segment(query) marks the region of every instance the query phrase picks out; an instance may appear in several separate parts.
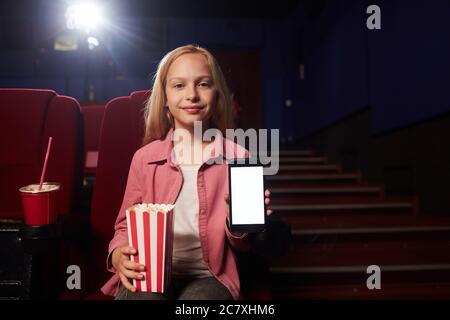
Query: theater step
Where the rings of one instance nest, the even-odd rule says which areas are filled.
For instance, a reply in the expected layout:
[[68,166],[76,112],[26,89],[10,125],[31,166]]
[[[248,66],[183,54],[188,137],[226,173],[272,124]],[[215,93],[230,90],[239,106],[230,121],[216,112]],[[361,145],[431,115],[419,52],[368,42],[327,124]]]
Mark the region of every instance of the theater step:
[[[416,197],[384,197],[384,184],[361,183],[361,172],[343,172],[340,164],[329,164],[327,157],[312,153],[307,156],[291,155],[281,155],[279,160],[280,170],[276,176],[266,176],[266,185],[271,191],[271,209],[292,227],[291,245],[285,256],[270,257],[269,262],[273,298],[280,299],[397,299],[436,297],[450,299],[450,255],[445,253],[450,252],[450,216],[418,216],[418,202]],[[369,265],[378,265],[381,269],[382,290],[369,290],[365,284],[369,275],[366,271]]]
[[283,217],[314,213],[321,214],[371,214],[375,213],[382,214],[402,213],[405,214],[417,214],[417,207],[415,198],[412,198],[408,201],[397,201],[394,199],[385,199],[381,201],[377,199],[371,201],[367,200],[359,203],[355,201],[347,203],[327,203],[287,204],[270,205],[267,207]]
[[265,163],[268,161],[276,162],[280,164],[291,164],[291,165],[295,164],[299,165],[304,164],[326,164],[328,160],[328,158],[324,156],[304,156],[300,157],[296,156],[279,156],[278,154],[274,154],[266,158],[266,157],[263,156],[259,157],[262,162]]
[[337,202],[335,203],[358,201],[358,199],[364,199],[371,200],[384,198],[382,187],[372,187],[356,186],[354,187],[319,187],[287,188],[270,188],[271,196],[271,202],[273,205],[278,204],[298,204],[315,202],[316,203],[328,203]]
[[271,205],[280,205],[313,204],[361,204],[368,203],[366,204],[387,203],[395,203],[410,202],[416,204],[418,198],[409,196],[404,197],[396,196],[395,197],[391,196],[386,198],[377,196],[372,196],[342,196],[341,197],[335,196],[309,197],[278,196],[271,198]]
[[309,164],[302,165],[290,164],[284,164],[279,166],[278,175],[284,175],[307,174],[314,174],[341,173],[342,169],[340,165],[336,164],[315,164],[307,165]]
[[[271,156],[290,157],[303,157],[314,156],[317,154],[312,150],[281,150],[270,153],[270,149],[269,152]],[[258,155],[260,154],[258,153],[257,153]]]
[[[438,287],[443,284],[450,283],[450,255],[444,254],[450,250],[450,226],[448,219],[442,225],[426,226],[408,226],[404,219],[404,227],[383,227],[355,228],[294,229],[292,245],[285,256],[271,258],[270,267],[274,298],[316,298],[333,299],[341,297],[366,297],[369,293],[379,298],[391,296],[393,291],[397,292],[399,298],[408,298],[408,288],[414,287],[421,283],[437,296],[442,293]],[[382,288],[388,290],[373,292],[364,285],[368,275],[366,271],[369,265],[378,265],[381,269]],[[416,223],[421,219],[416,219],[412,224]],[[400,290],[394,288],[405,288]]]
[[300,230],[311,232],[310,230],[343,230],[347,228],[382,228],[389,227],[394,228],[398,227],[400,228],[450,226],[450,216],[444,216],[411,215],[397,214],[384,215],[374,214],[366,214],[362,215],[357,213],[346,215],[323,214],[311,213],[313,214],[290,215],[283,218],[284,221],[290,224],[294,233]]
[[450,251],[450,226],[437,226],[435,227],[384,228],[355,228],[344,230],[294,230],[292,243],[285,255],[271,259],[270,263],[271,267],[336,267],[350,265],[368,265],[421,264],[425,263],[440,264],[450,264],[450,255],[445,253]]
[[[328,267],[306,267],[288,268],[270,267],[271,278],[280,280],[285,279],[290,279],[293,281],[280,281],[279,289],[284,284],[287,289],[289,284],[294,285],[311,286],[331,286],[347,284],[352,286],[357,285],[366,285],[367,277],[374,272],[370,272],[369,265],[354,265],[350,266]],[[424,263],[426,264],[408,265],[380,265],[381,285],[382,288],[384,283],[429,283],[438,281],[445,282],[450,282],[450,264],[434,264]]]
[[281,196],[284,194],[289,195],[302,196],[306,196],[310,197],[330,195],[335,196],[375,196],[379,197],[383,195],[384,189],[383,184],[375,183],[365,183],[360,185],[346,186],[341,186],[333,187],[323,186],[295,188],[272,188],[270,193],[274,196]]
[[450,299],[450,265],[439,265],[425,264],[412,267],[402,265],[381,267],[381,289],[368,289],[366,282],[370,275],[366,272],[368,266],[357,266],[323,269],[314,269],[306,268],[292,272],[285,270],[272,270],[271,277],[271,290],[274,299]]
[[312,186],[316,185],[321,186],[327,185],[328,186],[337,186],[350,183],[357,184],[361,184],[361,175],[359,171],[352,173],[322,174],[304,174],[282,175],[266,176],[265,180],[267,185],[273,188],[299,188],[310,185]]

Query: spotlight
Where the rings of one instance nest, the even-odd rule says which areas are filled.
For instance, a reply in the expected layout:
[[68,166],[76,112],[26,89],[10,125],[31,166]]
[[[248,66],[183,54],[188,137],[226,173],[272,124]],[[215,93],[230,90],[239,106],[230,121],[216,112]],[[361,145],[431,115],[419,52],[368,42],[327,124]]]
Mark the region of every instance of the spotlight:
[[77,29],[85,31],[87,33],[89,33],[97,27],[103,20],[102,16],[102,12],[100,8],[93,2],[82,2],[82,3],[71,5],[67,8],[65,16],[66,18],[66,25],[68,29]]
[[90,50],[92,50],[96,49],[99,45],[100,44],[98,39],[95,37],[91,36],[90,35],[87,39],[88,46]]

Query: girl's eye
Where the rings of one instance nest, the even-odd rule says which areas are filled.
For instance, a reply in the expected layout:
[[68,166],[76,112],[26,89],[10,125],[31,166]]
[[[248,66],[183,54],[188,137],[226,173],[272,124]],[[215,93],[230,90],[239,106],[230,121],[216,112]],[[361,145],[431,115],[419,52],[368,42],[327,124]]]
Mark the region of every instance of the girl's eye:
[[210,87],[210,84],[207,82],[201,82],[199,85],[199,86],[204,87]]
[[183,85],[181,84],[175,84],[173,87],[177,89],[179,89],[183,87]]

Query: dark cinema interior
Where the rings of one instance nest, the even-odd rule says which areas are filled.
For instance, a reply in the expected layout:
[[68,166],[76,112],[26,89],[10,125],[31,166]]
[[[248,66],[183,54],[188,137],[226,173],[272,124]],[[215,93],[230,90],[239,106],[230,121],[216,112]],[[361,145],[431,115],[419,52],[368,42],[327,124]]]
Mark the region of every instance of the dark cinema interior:
[[[236,254],[244,299],[266,300],[353,299],[450,299],[450,203],[449,199],[450,163],[450,104],[449,93],[450,65],[450,2],[445,0],[384,1],[330,0],[243,1],[119,0],[89,1],[102,7],[103,19],[94,25],[95,16],[89,16],[90,30],[68,24],[67,7],[81,1],[45,0],[5,0],[0,2],[0,221],[0,300],[110,300],[99,290],[111,274],[106,269],[107,249],[125,188],[131,159],[142,141],[144,126],[142,113],[158,63],[167,52],[186,44],[197,44],[210,50],[219,62],[233,97],[233,111],[236,128],[279,129],[280,156],[278,174],[264,177],[271,194],[271,215],[265,232],[254,235],[252,251]],[[45,178],[63,185],[57,196],[57,224],[32,229],[25,225],[19,188],[39,181],[50,135],[54,140]],[[73,272],[81,274],[79,287],[68,286]]]

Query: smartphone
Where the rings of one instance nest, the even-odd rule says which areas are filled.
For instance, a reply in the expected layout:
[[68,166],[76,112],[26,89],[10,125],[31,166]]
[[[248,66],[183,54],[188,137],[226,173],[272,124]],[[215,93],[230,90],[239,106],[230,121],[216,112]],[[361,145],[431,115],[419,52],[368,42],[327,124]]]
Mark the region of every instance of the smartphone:
[[229,190],[230,200],[229,205],[230,223],[229,227],[231,231],[250,232],[258,232],[265,229],[266,217],[266,207],[265,203],[263,165],[256,164],[228,163]]

